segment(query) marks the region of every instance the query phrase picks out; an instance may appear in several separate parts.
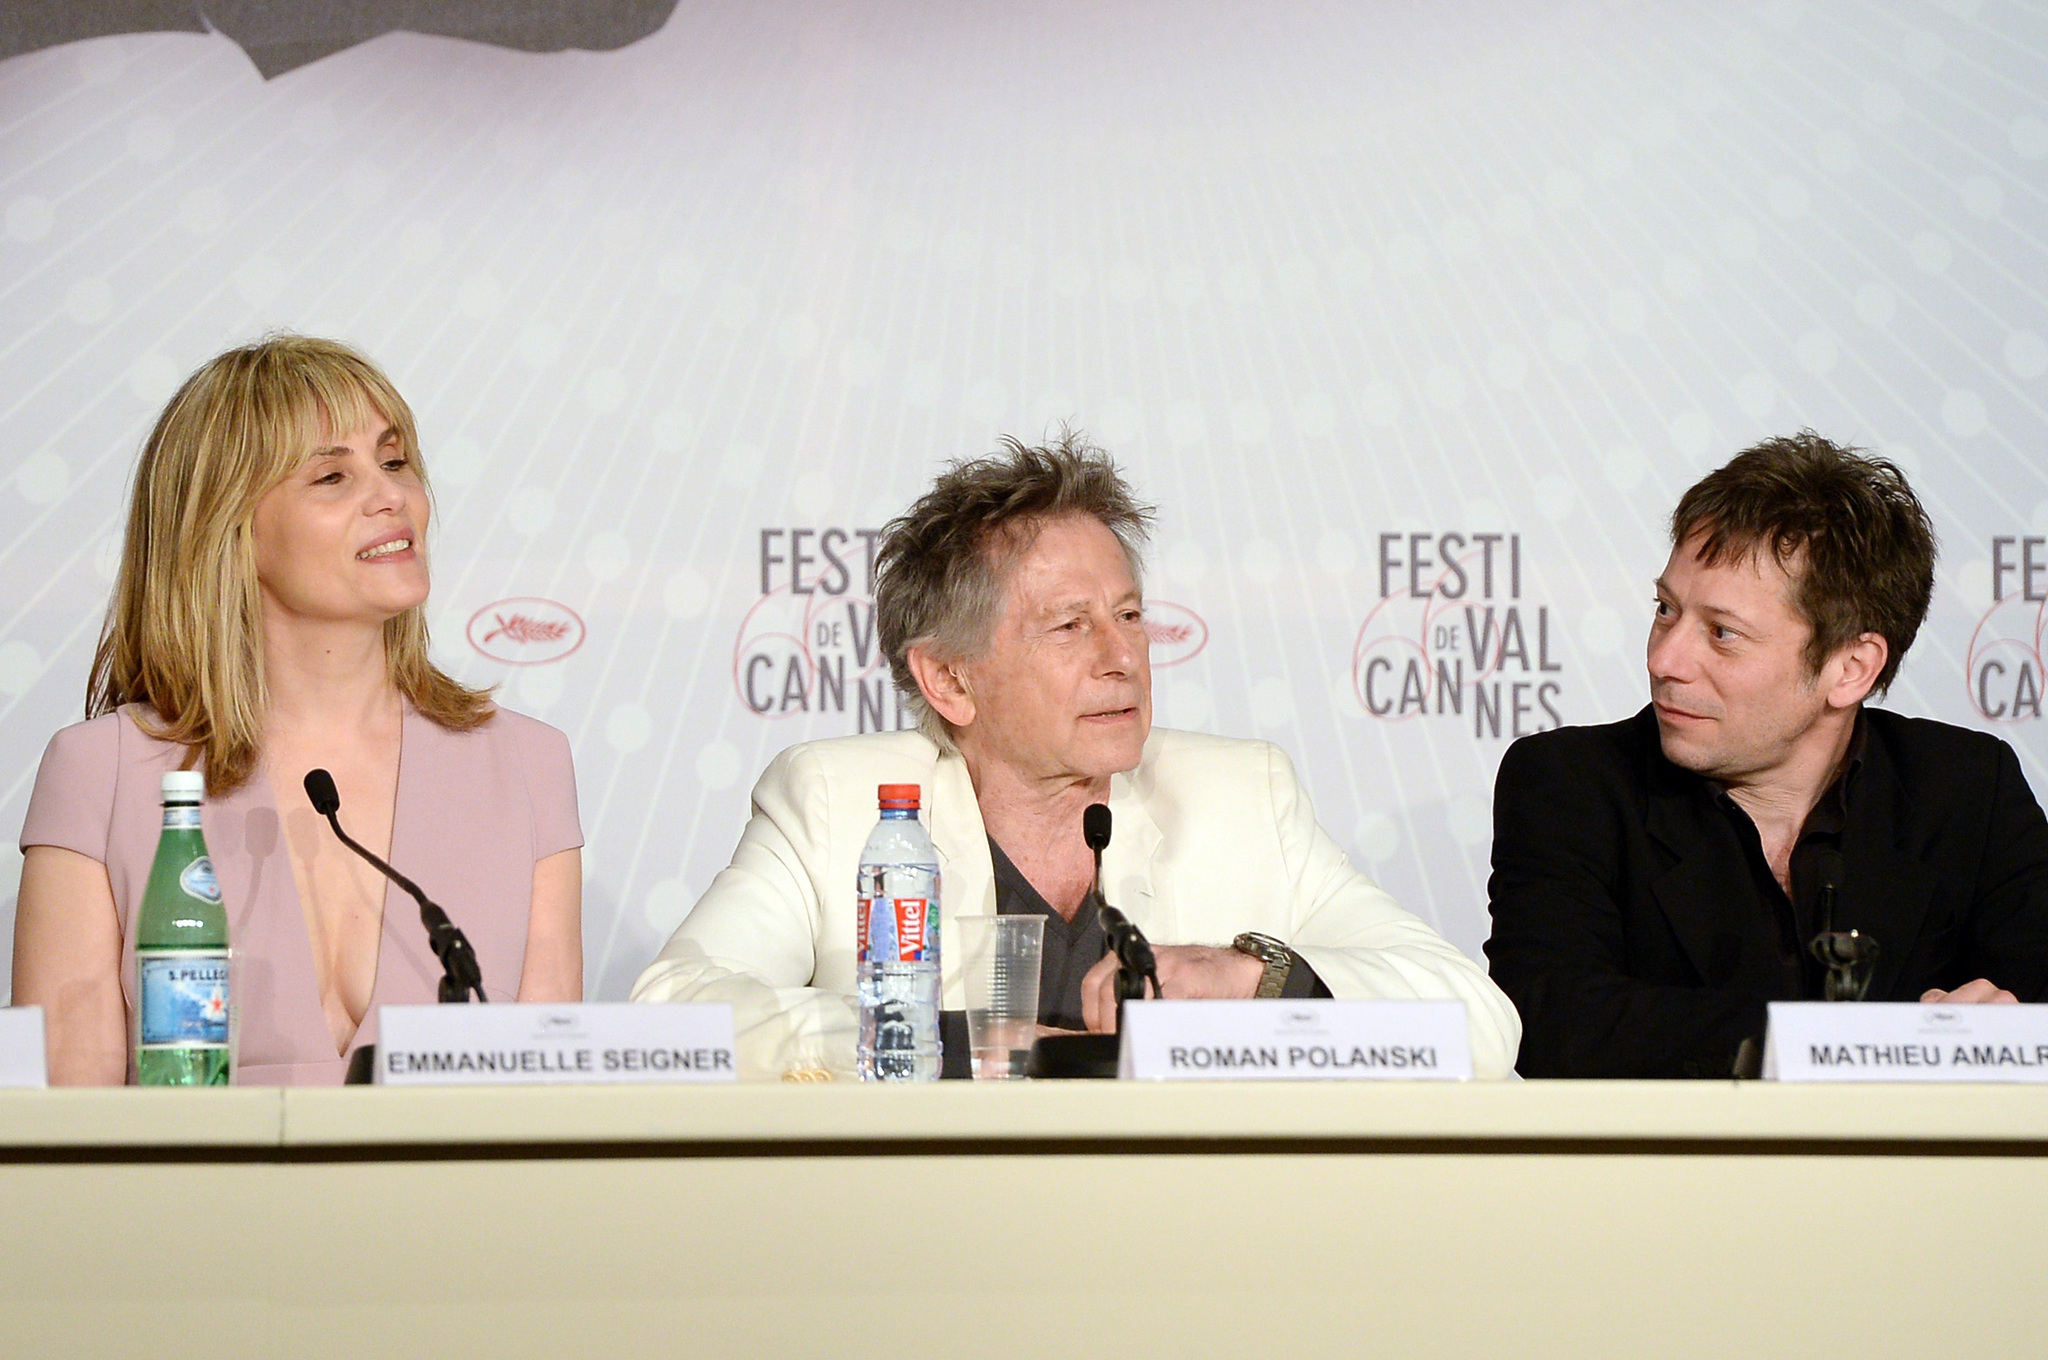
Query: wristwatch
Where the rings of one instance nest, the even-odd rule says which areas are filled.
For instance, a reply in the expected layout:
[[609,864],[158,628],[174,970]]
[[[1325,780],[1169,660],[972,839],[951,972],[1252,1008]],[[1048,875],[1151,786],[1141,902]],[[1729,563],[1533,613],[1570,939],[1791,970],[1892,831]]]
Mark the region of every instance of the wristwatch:
[[1254,995],[1259,999],[1274,999],[1280,996],[1286,985],[1294,959],[1292,951],[1282,942],[1270,936],[1258,933],[1248,932],[1237,935],[1232,944],[1233,949],[1263,961],[1264,971]]

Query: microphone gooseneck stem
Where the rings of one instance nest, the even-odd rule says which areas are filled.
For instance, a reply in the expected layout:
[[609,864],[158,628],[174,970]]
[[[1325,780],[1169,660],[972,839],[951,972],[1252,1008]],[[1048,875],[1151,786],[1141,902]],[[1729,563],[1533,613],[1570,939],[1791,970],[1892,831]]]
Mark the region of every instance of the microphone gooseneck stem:
[[421,889],[408,878],[351,837],[340,824],[337,812],[327,812],[326,818],[338,839],[345,845],[424,905],[429,905]]
[[408,893],[419,905],[422,923],[428,935],[430,946],[443,965],[444,974],[439,987],[439,1001],[446,1003],[466,1003],[472,990],[479,1002],[488,1002],[473,948],[461,930],[454,925],[444,910],[430,900],[414,882],[348,835],[339,822],[337,810],[329,809],[324,814],[331,828],[342,843]]
[[1145,983],[1150,981],[1155,996],[1164,996],[1157,975],[1155,956],[1141,931],[1127,917],[1108,904],[1102,892],[1102,856],[1111,839],[1113,823],[1111,809],[1105,802],[1085,807],[1082,825],[1084,840],[1093,853],[1094,879],[1089,895],[1101,922],[1108,947],[1118,956],[1116,984],[1118,1028],[1121,1032],[1123,1004],[1128,999],[1143,999]]

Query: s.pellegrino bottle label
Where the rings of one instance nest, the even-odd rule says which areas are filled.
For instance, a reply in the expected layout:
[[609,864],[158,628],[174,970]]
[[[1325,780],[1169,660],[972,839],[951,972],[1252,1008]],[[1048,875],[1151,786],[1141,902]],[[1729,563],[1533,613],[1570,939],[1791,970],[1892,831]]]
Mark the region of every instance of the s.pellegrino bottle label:
[[229,942],[221,885],[204,840],[200,803],[204,777],[183,771],[164,775],[162,833],[136,922],[136,1002],[135,1029],[137,1081],[150,1085],[222,1085],[230,1083],[234,1011]]
[[225,1047],[229,1044],[229,957],[226,951],[149,951],[138,951],[140,990],[139,1043],[144,1046]]

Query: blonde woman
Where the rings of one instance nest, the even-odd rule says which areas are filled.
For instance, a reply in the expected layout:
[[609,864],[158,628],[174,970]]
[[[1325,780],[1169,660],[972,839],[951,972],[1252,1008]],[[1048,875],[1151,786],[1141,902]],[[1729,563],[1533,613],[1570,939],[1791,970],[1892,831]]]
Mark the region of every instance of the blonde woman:
[[302,790],[308,769],[332,771],[350,834],[418,880],[470,937],[493,998],[547,1001],[581,998],[580,835],[569,746],[561,732],[496,706],[432,665],[422,611],[428,592],[429,493],[411,410],[375,365],[335,342],[286,335],[219,356],[190,377],[160,416],[137,467],[122,564],[88,686],[87,721],[57,733],[45,753],[26,820],[13,961],[13,1001],[44,1006],[53,1082],[119,1084],[132,1069],[129,1015],[135,1001],[132,929],[155,848],[161,773],[182,767],[206,774],[205,835],[228,909],[242,1084],[339,1082],[352,1049],[374,1041],[376,1005],[433,1001],[440,972],[411,902],[337,842]]

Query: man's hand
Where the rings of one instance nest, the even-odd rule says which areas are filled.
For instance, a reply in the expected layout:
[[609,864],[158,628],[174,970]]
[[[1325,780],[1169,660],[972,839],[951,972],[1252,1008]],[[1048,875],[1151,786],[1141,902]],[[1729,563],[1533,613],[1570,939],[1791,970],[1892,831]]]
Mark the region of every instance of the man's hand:
[[2012,993],[2000,988],[1987,979],[1979,978],[1951,991],[1930,988],[1918,999],[1923,1003],[1965,1004],[1978,1003],[2017,1003],[2017,997]]
[[[1153,950],[1163,994],[1167,999],[1252,999],[1264,972],[1264,962],[1231,948],[1207,946],[1154,946]],[[1108,1033],[1116,1030],[1115,980],[1118,961],[1114,953],[1107,954],[1085,974],[1081,987],[1082,1014],[1089,1032]]]

